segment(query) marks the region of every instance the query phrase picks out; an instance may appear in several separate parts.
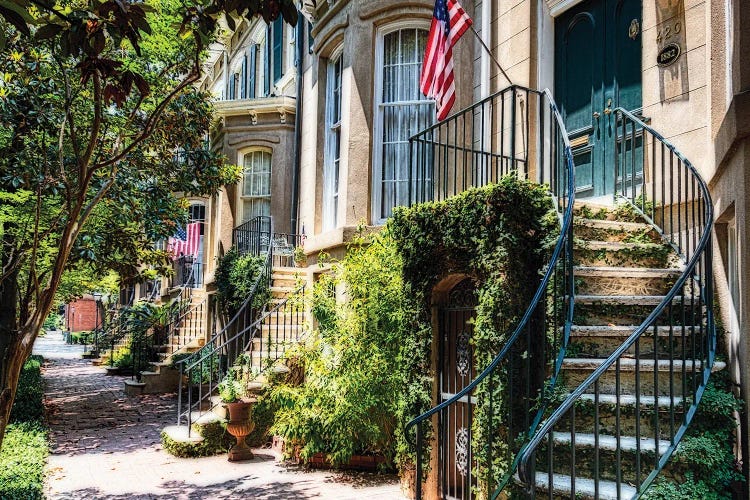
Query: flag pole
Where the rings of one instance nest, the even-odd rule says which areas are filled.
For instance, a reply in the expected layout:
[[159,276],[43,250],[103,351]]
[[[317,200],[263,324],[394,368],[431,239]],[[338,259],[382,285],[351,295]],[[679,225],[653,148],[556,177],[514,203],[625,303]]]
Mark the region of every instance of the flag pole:
[[480,43],[491,59],[496,65],[499,69],[502,74],[505,78],[511,85],[515,85],[514,84],[498,61],[484,41],[474,27],[472,22],[470,26],[471,29]]

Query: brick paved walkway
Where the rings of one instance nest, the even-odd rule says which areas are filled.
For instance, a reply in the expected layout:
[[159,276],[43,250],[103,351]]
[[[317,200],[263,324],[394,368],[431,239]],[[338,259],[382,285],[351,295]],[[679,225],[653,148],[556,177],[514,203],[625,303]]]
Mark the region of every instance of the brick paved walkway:
[[281,465],[269,450],[256,450],[256,459],[243,463],[228,463],[225,456],[196,459],[178,459],[161,450],[160,431],[164,426],[174,424],[175,395],[151,395],[128,398],[123,392],[123,377],[106,377],[101,369],[80,358],[81,346],[65,346],[59,333],[51,333],[37,341],[34,351],[46,357],[44,373],[52,443],[47,469],[47,496],[51,499],[111,499],[115,500],[248,498],[266,500],[307,499],[401,499],[396,477],[371,474],[312,471]]

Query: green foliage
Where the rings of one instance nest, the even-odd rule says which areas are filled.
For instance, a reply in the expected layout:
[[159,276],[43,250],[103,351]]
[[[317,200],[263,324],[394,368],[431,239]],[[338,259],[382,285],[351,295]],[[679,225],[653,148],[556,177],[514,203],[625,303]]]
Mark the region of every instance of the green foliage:
[[42,422],[44,419],[44,411],[43,400],[44,392],[43,381],[41,373],[41,366],[43,362],[43,357],[36,355],[32,355],[25,363],[20,374],[19,384],[16,395],[16,399],[11,412],[10,421],[15,423],[24,422]]
[[[404,263],[403,271],[405,290],[419,304],[418,313],[412,317],[409,332],[402,340],[404,386],[409,389],[399,403],[397,433],[401,433],[407,422],[430,407],[433,376],[430,363],[432,349],[431,292],[441,279],[452,274],[467,274],[476,285],[478,302],[473,337],[476,367],[484,367],[491,361],[519,321],[538,285],[540,270],[547,260],[547,250],[557,236],[557,221],[548,195],[544,187],[508,175],[496,185],[467,191],[444,202],[421,204],[409,209],[398,209],[390,223]],[[493,392],[490,399],[486,383],[475,392],[478,401],[473,433],[473,447],[484,441],[488,427],[499,433],[507,433],[505,422],[499,420],[504,411],[495,411],[492,424],[485,422],[486,406],[491,398],[497,408],[506,404],[503,390],[508,373],[492,375]],[[398,458],[401,465],[414,459],[411,441],[399,434]],[[498,462],[492,465],[495,477],[506,469],[508,464]],[[545,332],[540,328],[538,341],[531,343],[536,348],[543,346]],[[535,353],[516,352],[513,356],[534,356]],[[523,380],[518,373],[514,380]]]
[[204,424],[193,424],[192,431],[204,438],[199,442],[190,442],[174,441],[164,430],[161,434],[162,443],[164,450],[176,457],[185,458],[193,458],[217,455],[226,452],[234,442],[234,438],[226,431],[226,424],[220,421]]
[[2,450],[0,452],[0,499],[7,500],[25,499],[34,500],[44,498],[43,491],[44,467],[49,451],[47,437],[47,431],[41,423],[24,422],[9,425],[4,438]]
[[477,286],[479,303],[475,327],[475,352],[485,353],[477,359],[477,366],[484,366],[509,334],[535,290],[549,238],[557,220],[549,215],[552,206],[544,188],[509,176],[496,185],[471,190],[443,202],[423,204],[397,210],[382,232],[353,241],[344,260],[333,265],[332,273],[321,277],[313,289],[312,311],[320,327],[297,352],[292,352],[305,369],[305,383],[299,387],[288,383],[274,387],[272,396],[278,407],[273,432],[283,435],[291,445],[300,445],[303,459],[321,451],[333,465],[344,463],[355,453],[381,453],[402,469],[414,462],[414,451],[403,430],[407,422],[431,406],[434,376],[431,363],[433,333],[431,323],[432,291],[441,279],[453,274],[467,274]]
[[43,385],[41,373],[41,366],[43,359],[39,356],[31,356],[24,366],[21,373],[15,402],[12,409],[11,422],[7,429],[0,454],[0,499],[43,499],[43,471],[49,450],[46,425],[44,419],[43,394]]
[[[399,395],[404,391],[403,375],[399,370],[401,352],[400,343],[407,332],[408,319],[414,312],[409,306],[403,287],[400,272],[402,262],[387,227],[384,232],[354,241],[342,262],[335,264],[333,273],[321,277],[313,289],[313,312],[319,323],[319,330],[310,335],[303,347],[293,348],[291,353],[305,369],[305,383],[299,387],[289,383],[277,385],[272,392],[273,401],[278,407],[272,432],[283,435],[289,443],[301,445],[301,458],[308,459],[317,452],[326,453],[330,462],[336,465],[347,462],[353,454],[383,453],[391,464],[394,458],[396,417]],[[346,302],[336,301],[335,289],[346,286]]]
[[219,258],[215,276],[215,282],[219,299],[230,315],[236,312],[248,298],[251,292],[256,291],[251,305],[257,309],[268,303],[269,293],[267,280],[262,279],[265,267],[266,256],[254,256],[249,254],[243,255],[238,251],[237,247],[234,247]]
[[217,388],[219,393],[219,397],[223,403],[233,403],[238,401],[242,398],[246,396],[246,389],[241,380],[235,379],[234,370],[229,370],[224,379],[219,383]]
[[701,400],[696,414],[687,432],[664,471],[652,487],[648,489],[644,498],[651,500],[691,500],[695,498],[714,500],[729,500],[733,498],[731,487],[734,482],[745,481],[735,461],[733,449],[737,422],[733,416],[742,409],[742,402],[733,395],[725,371],[713,374]]
[[43,325],[44,330],[61,330],[63,325],[63,317],[55,312],[53,312],[48,316]]

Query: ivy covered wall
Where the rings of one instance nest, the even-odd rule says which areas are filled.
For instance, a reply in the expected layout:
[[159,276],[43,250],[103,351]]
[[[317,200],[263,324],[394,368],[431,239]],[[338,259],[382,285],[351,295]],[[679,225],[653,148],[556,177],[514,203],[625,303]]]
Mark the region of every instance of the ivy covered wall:
[[305,382],[298,386],[283,384],[274,388],[273,397],[279,408],[273,430],[287,439],[305,459],[322,452],[335,464],[345,463],[353,454],[382,453],[391,464],[405,469],[414,463],[413,437],[403,434],[406,423],[432,406],[434,375],[431,358],[434,349],[431,312],[433,287],[445,277],[456,274],[470,277],[476,286],[478,305],[473,338],[476,366],[480,369],[488,364],[523,313],[539,283],[548,241],[557,235],[557,219],[545,187],[508,176],[495,185],[470,190],[448,200],[398,209],[382,231],[352,243],[344,260],[333,264],[332,272],[322,277],[314,288],[312,309],[319,328],[294,352],[305,371]]

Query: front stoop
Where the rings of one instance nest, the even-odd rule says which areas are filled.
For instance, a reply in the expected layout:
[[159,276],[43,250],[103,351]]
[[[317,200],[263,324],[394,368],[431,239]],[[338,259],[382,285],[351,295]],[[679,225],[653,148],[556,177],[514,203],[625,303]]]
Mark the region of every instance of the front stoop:
[[[671,444],[663,430],[670,429],[669,412],[683,413],[690,399],[691,376],[704,368],[701,361],[687,357],[695,337],[702,334],[704,326],[700,317],[682,315],[690,321],[674,320],[699,301],[688,282],[664,313],[665,323],[649,329],[638,343],[618,361],[619,377],[613,368],[605,371],[595,387],[589,387],[578,403],[574,429],[568,417],[552,433],[552,443],[544,441],[538,455],[551,462],[555,473],[550,477],[547,471],[537,472],[534,481],[538,495],[557,499],[570,498],[630,499],[635,496],[636,470],[641,463],[641,475],[649,472],[642,467],[657,450],[666,450]],[[665,245],[650,225],[640,222],[613,220],[614,213],[600,207],[585,212],[577,202],[574,222],[575,240],[575,313],[567,352],[561,366],[561,390],[568,394],[580,386],[641,324],[663,300],[683,272],[683,264],[672,250],[664,251]],[[573,458],[582,465],[571,479],[569,464]],[[609,464],[621,461],[623,470],[613,471]],[[605,220],[585,218],[598,210]],[[596,477],[586,464],[599,463]],[[724,370],[725,363],[716,362],[712,371]]]

